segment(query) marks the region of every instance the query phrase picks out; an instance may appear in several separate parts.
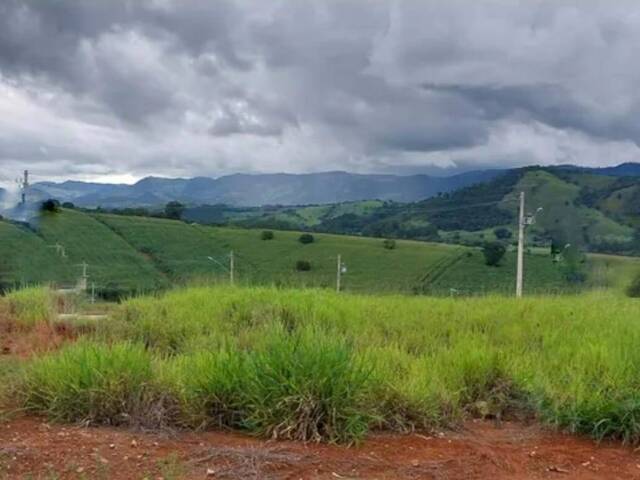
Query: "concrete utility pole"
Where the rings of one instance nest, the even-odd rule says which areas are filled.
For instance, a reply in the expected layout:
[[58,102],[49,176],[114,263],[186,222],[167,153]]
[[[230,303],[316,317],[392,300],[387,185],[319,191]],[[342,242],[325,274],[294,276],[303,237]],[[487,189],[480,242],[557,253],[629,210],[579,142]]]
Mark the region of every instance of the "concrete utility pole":
[[88,267],[88,265],[85,260],[83,263],[78,266],[82,266],[82,275],[80,279],[79,284],[78,286],[79,290],[84,291],[86,292],[88,288],[88,275],[87,271]]
[[531,225],[535,223],[535,216],[543,210],[541,207],[537,209],[535,214],[525,216],[524,210],[525,206],[525,192],[520,192],[520,199],[518,237],[517,268],[516,277],[516,297],[521,298],[523,294],[524,261],[524,254],[525,230],[526,226]]
[[233,285],[234,283],[234,271],[235,267],[234,256],[234,252],[232,251],[230,252],[229,261],[229,262],[230,284]]
[[516,297],[521,298],[523,293],[524,247],[524,237],[525,219],[524,215],[525,199],[525,193],[520,191],[520,201],[518,227],[518,241],[517,262],[516,285]]

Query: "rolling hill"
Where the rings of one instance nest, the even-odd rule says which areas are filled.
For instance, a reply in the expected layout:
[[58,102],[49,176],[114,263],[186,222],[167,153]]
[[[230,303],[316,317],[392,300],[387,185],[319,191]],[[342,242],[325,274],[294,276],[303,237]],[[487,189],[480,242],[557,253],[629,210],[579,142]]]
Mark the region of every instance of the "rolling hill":
[[[337,254],[341,255],[347,269],[342,281],[345,291],[369,293],[406,293],[448,295],[462,295],[498,292],[513,293],[515,256],[510,250],[500,267],[486,267],[480,249],[470,247],[403,240],[397,240],[395,249],[386,249],[379,238],[314,233],[315,241],[305,246],[298,241],[299,232],[275,231],[273,240],[261,240],[261,230],[205,226],[173,220],[92,213],[63,209],[59,212],[45,214],[28,227],[8,221],[0,221],[0,274],[5,286],[49,282],[65,285],[73,284],[80,275],[79,263],[86,261],[89,265],[89,282],[95,282],[98,292],[108,298],[156,290],[193,281],[228,281],[229,252],[234,251],[237,281],[244,284],[271,284],[293,286],[315,286],[335,288]],[[640,263],[625,257],[591,256],[583,267],[588,274],[586,284],[577,286],[567,282],[562,263],[553,263],[547,249],[533,250],[526,255],[527,272],[525,281],[527,293],[565,292],[587,287],[624,288]],[[311,271],[296,271],[296,263],[301,259],[311,263]],[[54,248],[57,243],[64,248],[64,257]]]
[[640,253],[640,176],[615,175],[611,172],[636,172],[628,164],[617,170],[609,169],[602,171],[564,167],[549,168],[531,167],[506,171],[492,179],[417,202],[402,203],[377,201],[343,203],[334,205],[241,209],[219,206],[189,208],[185,212],[185,219],[206,223],[231,224],[248,227],[296,229],[384,237],[405,238],[477,245],[496,238],[494,230],[499,229],[508,232],[503,236],[511,242],[515,238],[519,192],[525,191],[529,213],[541,206],[543,210],[527,233],[530,243],[535,246],[549,246],[551,242],[568,243],[590,251],[632,254]]

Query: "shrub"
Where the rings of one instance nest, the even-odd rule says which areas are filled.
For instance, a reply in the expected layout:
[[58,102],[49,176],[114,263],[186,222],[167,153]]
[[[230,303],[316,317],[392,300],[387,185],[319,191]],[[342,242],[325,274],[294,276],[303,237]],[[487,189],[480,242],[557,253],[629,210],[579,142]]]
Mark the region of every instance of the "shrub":
[[297,271],[310,271],[312,267],[310,261],[306,260],[298,260],[296,263],[295,267]]
[[494,233],[497,239],[503,240],[510,239],[512,236],[512,231],[508,229],[503,227],[499,227],[499,228],[494,229]]
[[273,231],[267,230],[261,232],[261,239],[264,240],[270,240],[274,239],[274,235]]
[[54,199],[49,199],[41,203],[41,211],[46,212],[54,213],[59,211],[59,209],[60,205],[58,201]]
[[62,205],[63,208],[68,209],[75,209],[75,205],[71,202],[64,202]]
[[383,247],[386,249],[392,250],[396,248],[396,241],[393,239],[385,239],[383,242]]
[[491,266],[498,266],[500,262],[504,256],[506,252],[506,247],[502,243],[498,242],[486,242],[483,248],[483,252],[485,260],[486,265]]
[[314,236],[308,233],[303,233],[305,234],[300,235],[299,239],[298,239],[300,243],[305,244],[309,244],[314,242]]
[[627,296],[634,298],[640,298],[640,274],[638,274],[633,280],[626,290]]

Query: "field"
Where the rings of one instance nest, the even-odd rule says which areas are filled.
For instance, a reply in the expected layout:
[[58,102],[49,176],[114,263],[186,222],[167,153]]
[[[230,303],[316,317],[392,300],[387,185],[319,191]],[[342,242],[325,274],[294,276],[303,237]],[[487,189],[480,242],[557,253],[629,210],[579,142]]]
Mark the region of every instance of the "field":
[[[640,363],[640,335],[633,321],[640,315],[640,302],[606,291],[573,296],[541,296],[518,300],[501,296],[479,298],[427,298],[422,296],[337,294],[321,289],[283,289],[274,287],[184,287],[162,295],[131,299],[112,309],[108,320],[82,324],[56,321],[54,294],[40,287],[13,293],[0,299],[0,342],[5,412],[21,411],[6,418],[14,438],[42,442],[42,429],[30,419],[43,416],[54,422],[131,427],[157,430],[234,430],[260,437],[364,446],[389,459],[377,466],[394,478],[404,461],[414,468],[429,458],[415,455],[468,455],[473,467],[444,467],[460,475],[470,476],[472,471],[490,472],[491,459],[478,462],[469,446],[473,435],[483,435],[510,459],[516,449],[530,463],[526,471],[537,468],[530,451],[540,448],[527,442],[566,444],[567,440],[523,426],[524,421],[596,439],[640,445],[640,399],[636,373]],[[193,464],[201,456],[228,470],[230,461],[237,475],[222,478],[244,478],[241,473],[253,455],[265,455],[252,468],[268,468],[272,453],[265,444],[255,443],[253,453],[241,449],[216,454],[166,441],[172,446],[149,470],[174,472],[175,478],[200,478]],[[614,465],[582,460],[570,449],[559,455],[557,448],[541,454],[560,462],[564,473],[577,468],[584,474],[603,468],[614,478],[625,478],[637,462],[625,450],[612,450],[607,456]],[[317,450],[327,464],[338,470],[348,464],[372,476],[376,468],[356,449],[349,463],[335,463],[343,450]],[[83,435],[97,446],[123,438],[140,443],[124,430],[96,430]],[[285,470],[314,468],[296,453],[297,447],[283,445]],[[412,450],[411,457],[390,456],[389,441]],[[239,438],[208,437],[213,445],[241,445]],[[593,445],[580,439],[579,452],[592,451],[602,461],[602,454]],[[379,432],[415,433],[404,438],[390,435],[377,441]],[[91,460],[86,468],[96,472],[110,467]],[[80,446],[84,442],[72,432],[58,432]],[[325,470],[324,476],[299,475],[301,478],[330,478],[336,470]],[[513,444],[529,428],[528,439],[519,448]],[[458,436],[449,432],[464,425],[468,433]],[[131,478],[131,464],[121,466],[129,474],[112,478]],[[524,468],[516,455],[509,468]],[[198,436],[188,440],[188,445],[198,445]],[[118,440],[118,449],[132,448]],[[72,450],[60,454],[76,459]],[[436,438],[429,448],[423,439]],[[79,478],[72,472],[59,478]],[[474,418],[487,424],[468,423]]]
[[[394,249],[384,249],[383,239],[357,236],[314,234],[315,242],[304,245],[298,241],[299,232],[274,231],[273,240],[261,240],[262,230],[203,226],[163,219],[88,213],[64,209],[58,213],[45,215],[29,227],[0,220],[0,284],[20,286],[52,282],[59,285],[74,285],[81,273],[81,262],[88,262],[89,283],[95,283],[97,292],[105,298],[120,298],[141,292],[161,291],[172,286],[193,282],[228,281],[229,253],[234,252],[236,281],[243,285],[270,285],[335,289],[338,254],[347,268],[342,278],[342,289],[347,292],[364,293],[396,293],[442,295],[479,295],[495,293],[513,294],[515,271],[515,254],[510,250],[499,267],[486,267],[480,248],[404,240],[397,240]],[[587,283],[575,285],[567,282],[562,263],[553,263],[547,249],[534,249],[526,255],[525,289],[529,293],[571,293],[592,288],[610,288],[622,291],[640,265],[636,258],[590,255],[582,268],[587,275]],[[296,264],[300,259],[310,263],[310,271],[297,271]]]

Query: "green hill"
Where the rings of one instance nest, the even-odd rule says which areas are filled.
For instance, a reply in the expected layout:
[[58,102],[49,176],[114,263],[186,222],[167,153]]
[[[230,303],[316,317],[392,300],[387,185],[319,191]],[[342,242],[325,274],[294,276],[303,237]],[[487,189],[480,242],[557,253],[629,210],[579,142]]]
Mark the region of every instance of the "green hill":
[[169,284],[159,270],[139,251],[130,245],[121,237],[91,216],[83,213],[71,210],[63,210],[56,213],[44,213],[37,224],[36,231],[49,244],[59,243],[64,247],[68,262],[74,267],[79,276],[80,272],[79,264],[87,262],[90,281],[95,282],[100,291],[124,292],[144,291],[153,290]]
[[67,260],[57,253],[55,249],[29,229],[20,225],[3,221],[0,221],[0,287],[8,287],[38,283],[44,283],[53,281],[66,283],[73,281],[74,277],[73,269]]
[[[640,177],[609,176],[574,168],[528,167],[508,171],[490,180],[437,196],[420,202],[406,203],[371,201],[318,206],[253,208],[236,212],[228,206],[216,223],[227,223],[248,227],[302,229],[321,232],[356,234],[372,236],[415,239],[477,245],[495,238],[494,229],[507,229],[514,239],[516,234],[519,192],[525,191],[527,211],[532,212],[541,206],[545,210],[537,217],[537,223],[527,230],[528,241],[535,246],[549,246],[552,240],[573,244],[589,251],[612,253],[640,254]],[[207,223],[205,215],[197,220]]]
[[[513,293],[515,272],[515,254],[510,250],[499,267],[487,267],[479,248],[398,239],[394,249],[386,249],[381,238],[314,233],[315,241],[306,245],[299,242],[299,232],[275,231],[273,240],[261,240],[261,230],[204,226],[164,219],[88,213],[64,209],[59,212],[46,214],[31,229],[0,221],[0,270],[6,283],[74,282],[80,274],[80,263],[86,261],[89,265],[90,281],[95,281],[100,293],[111,296],[154,290],[196,279],[228,280],[229,252],[234,251],[237,282],[246,284],[335,287],[338,253],[348,269],[341,279],[345,291],[378,293],[387,292],[447,295],[499,292]],[[587,284],[577,286],[567,282],[563,263],[554,263],[546,249],[532,249],[526,256],[525,288],[528,293],[566,292],[585,287],[624,287],[639,264],[625,257],[592,256],[580,267],[587,275]],[[310,271],[297,271],[296,263],[302,260],[310,262]],[[61,257],[52,246],[57,243],[65,248],[66,257]]]

